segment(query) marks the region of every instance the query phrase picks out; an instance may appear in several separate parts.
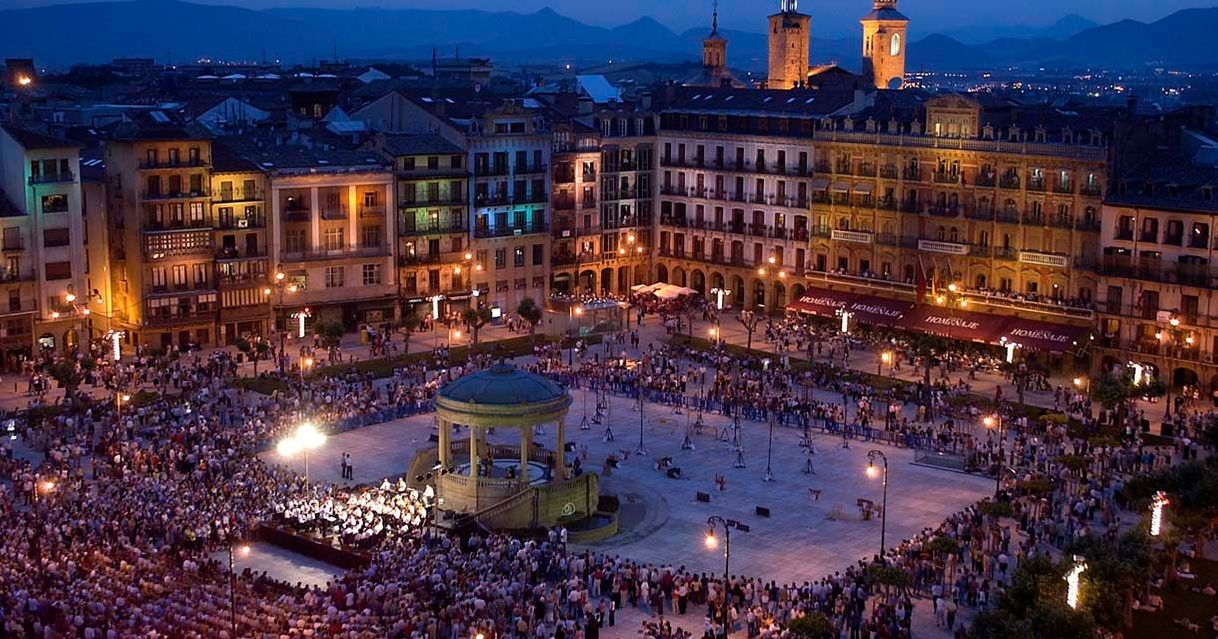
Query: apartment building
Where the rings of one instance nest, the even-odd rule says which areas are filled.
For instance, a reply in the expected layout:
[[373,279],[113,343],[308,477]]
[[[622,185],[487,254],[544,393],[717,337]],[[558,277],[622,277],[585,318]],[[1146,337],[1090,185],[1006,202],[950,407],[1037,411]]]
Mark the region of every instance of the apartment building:
[[468,308],[473,288],[473,273],[483,265],[474,263],[470,239],[469,170],[464,149],[439,136],[377,134],[370,144],[392,161],[395,178],[397,232],[395,251],[398,274],[399,295],[403,303],[403,312],[413,312],[419,317],[430,316],[434,298],[441,317]]
[[212,204],[215,220],[213,241],[215,248],[215,280],[218,293],[218,344],[233,344],[238,338],[269,337],[272,325],[271,300],[266,291],[271,284],[268,225],[266,206],[266,174],[259,165],[241,156],[221,141],[213,144],[213,165],[211,177]]
[[597,286],[603,260],[616,260],[618,255],[608,256],[606,252],[610,243],[602,236],[601,213],[598,207],[598,175],[601,157],[600,137],[597,131],[577,120],[567,120],[554,125],[552,157],[553,165],[551,180],[553,186],[550,204],[553,215],[551,262],[551,289],[563,294],[600,292]]
[[167,350],[216,346],[218,297],[215,270],[215,220],[212,209],[212,140],[205,131],[181,123],[169,112],[155,110],[131,114],[130,118],[104,130],[104,157],[109,205],[108,227],[111,285],[112,328],[123,331],[125,342]]
[[352,112],[351,118],[366,122],[372,129],[391,134],[424,134],[440,136],[466,152],[465,164],[472,172],[469,191],[470,203],[471,252],[474,266],[474,287],[483,306],[513,310],[522,298],[545,299],[549,292],[550,172],[552,143],[551,110],[533,99],[498,100],[483,98],[480,94],[462,91],[445,94],[435,91],[420,95],[393,91]]
[[270,302],[276,327],[293,335],[300,329],[296,321],[303,316],[306,328],[318,321],[339,322],[352,332],[364,324],[374,325],[397,318],[398,295],[393,250],[397,216],[390,214],[393,201],[394,175],[387,159],[372,150],[342,148],[323,136],[313,137],[297,134],[290,138],[267,136],[225,138],[224,143],[263,171],[266,179],[268,270],[271,283]]
[[4,260],[0,267],[0,366],[10,369],[19,365],[20,358],[45,349],[69,349],[87,343],[91,296],[86,279],[87,273],[78,145],[13,125],[1,125],[0,130],[0,249]]
[[682,89],[660,119],[660,223],[656,230],[660,258],[656,278],[701,290],[726,287],[741,307],[781,310],[810,290],[837,290],[892,299],[953,305],[962,312],[1032,317],[1073,326],[1090,326],[1095,316],[1091,308],[1099,278],[1096,269],[1101,200],[1106,183],[1108,150],[1104,134],[1081,120],[1054,124],[1037,113],[988,112],[973,100],[957,96],[940,96],[909,110],[892,92],[880,92],[862,110],[856,94],[819,91],[772,92]]
[[1185,153],[1166,153],[1122,178],[1105,203],[1099,238],[1103,248],[1099,267],[1104,283],[1098,292],[1099,327],[1097,364],[1105,371],[1134,362],[1171,385],[1174,391],[1196,391],[1203,402],[1213,399],[1218,387],[1218,270],[1215,266],[1218,247],[1218,167],[1197,164]]
[[634,285],[652,283],[651,266],[654,259],[652,234],[656,163],[656,118],[654,113],[637,105],[621,104],[598,110],[593,116],[593,126],[600,132],[601,148],[601,212],[600,225],[603,261],[597,280],[602,291],[624,294]]

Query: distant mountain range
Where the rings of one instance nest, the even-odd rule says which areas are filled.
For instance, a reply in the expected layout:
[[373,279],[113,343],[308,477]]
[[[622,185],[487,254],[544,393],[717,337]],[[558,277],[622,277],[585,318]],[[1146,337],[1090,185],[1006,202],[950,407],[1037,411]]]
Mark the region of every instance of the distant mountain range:
[[[584,65],[640,61],[674,62],[699,60],[704,28],[677,34],[647,16],[615,28],[594,27],[546,9],[528,14],[466,10],[305,9],[289,8],[260,11],[171,0],[129,0],[0,10],[0,56],[34,56],[40,64],[62,67],[77,62],[104,62],[116,57],[154,57],[161,61],[280,59],[285,62],[306,62],[330,57],[353,58],[429,59],[434,46],[443,55],[488,56],[504,62],[570,63]],[[934,34],[910,43],[908,68],[940,70],[978,69],[1012,65],[1122,68],[1154,64],[1197,69],[1218,69],[1218,49],[1208,41],[1218,30],[1218,8],[1184,10],[1148,24],[1130,20],[1101,26],[1071,15],[1044,29],[998,28],[950,34]],[[743,70],[765,70],[766,35],[728,30],[730,64]],[[857,38],[825,39],[813,37],[812,62],[835,62],[857,70],[860,47]],[[928,26],[914,23],[919,32]]]

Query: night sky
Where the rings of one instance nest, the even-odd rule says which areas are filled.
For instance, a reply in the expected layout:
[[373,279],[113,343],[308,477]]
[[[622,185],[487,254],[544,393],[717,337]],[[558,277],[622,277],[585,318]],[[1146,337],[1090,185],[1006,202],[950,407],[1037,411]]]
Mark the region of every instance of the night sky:
[[[901,0],[899,9],[913,20],[911,31],[918,34],[964,29],[980,25],[990,29],[995,24],[1045,26],[1068,14],[1077,14],[1102,24],[1129,18],[1150,22],[1182,8],[1214,6],[1218,0],[1019,0]],[[707,23],[712,0],[195,0],[203,2],[261,8],[280,6],[319,6],[332,7],[377,6],[387,8],[425,8],[438,9],[469,8],[530,12],[548,6],[561,13],[591,24],[615,26],[647,14],[677,31]],[[857,30],[857,17],[869,9],[870,0],[800,0],[800,10],[813,15],[813,32],[834,38]],[[764,16],[777,9],[780,0],[721,0],[721,23],[728,29],[764,32]],[[0,8],[65,3],[70,0],[0,0]]]

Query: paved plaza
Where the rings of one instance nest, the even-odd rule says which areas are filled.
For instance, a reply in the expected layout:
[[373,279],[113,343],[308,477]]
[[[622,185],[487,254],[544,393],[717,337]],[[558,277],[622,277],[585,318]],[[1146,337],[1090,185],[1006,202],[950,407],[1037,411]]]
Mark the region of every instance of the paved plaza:
[[[843,450],[840,437],[812,432],[815,454],[808,456],[800,445],[800,429],[775,427],[772,458],[773,482],[764,482],[769,429],[762,423],[743,421],[740,436],[744,468],[736,468],[737,456],[731,443],[717,440],[717,430],[731,427],[729,418],[707,413],[702,433],[694,437],[695,450],[681,450],[686,426],[696,419],[696,411],[676,415],[670,407],[647,403],[644,408],[643,443],[649,455],[639,456],[639,415],[636,401],[621,397],[611,397],[607,420],[616,441],[606,442],[604,423],[581,431],[585,391],[576,390],[567,429],[585,470],[602,473],[605,457],[616,454],[621,464],[602,479],[602,493],[617,495],[622,503],[622,530],[614,538],[588,546],[593,551],[620,555],[640,561],[685,566],[693,570],[720,573],[723,569],[722,553],[703,547],[707,516],[718,515],[749,523],[751,532],[733,535],[732,572],[786,582],[807,580],[837,571],[880,551],[880,520],[862,521],[857,499],[882,502],[882,481],[866,477],[867,451],[877,447],[890,458],[887,543],[893,545],[991,493],[992,480],[912,464],[914,451],[853,441]],[[350,452],[357,484],[402,474],[418,449],[430,447],[435,418],[429,413],[330,436],[324,447],[309,456],[311,480],[339,483],[341,454]],[[656,462],[668,456],[682,471],[682,479],[670,479]],[[516,430],[504,428],[488,438],[494,443],[516,443]],[[304,470],[304,458],[285,460],[268,451],[263,458]],[[534,440],[553,449],[556,429],[550,425]],[[697,492],[710,493],[711,503],[698,503]],[[769,508],[770,517],[757,516],[755,507]],[[726,478],[724,491],[717,488],[716,474]],[[589,394],[589,418],[595,411],[595,398]],[[803,473],[810,458],[815,474]],[[809,489],[821,491],[816,500]]]

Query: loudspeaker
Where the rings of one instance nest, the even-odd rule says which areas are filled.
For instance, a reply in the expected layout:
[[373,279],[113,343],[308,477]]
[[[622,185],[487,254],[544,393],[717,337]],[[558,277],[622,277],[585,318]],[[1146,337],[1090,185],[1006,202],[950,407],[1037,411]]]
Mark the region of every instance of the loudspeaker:
[[703,492],[696,492],[696,501],[703,503],[709,503],[711,500],[710,494]]
[[759,506],[755,506],[755,512],[758,516],[765,517],[770,517],[770,511],[767,507]]

